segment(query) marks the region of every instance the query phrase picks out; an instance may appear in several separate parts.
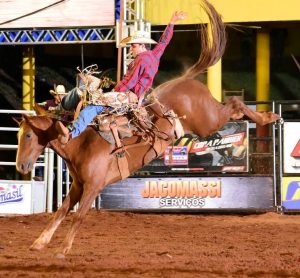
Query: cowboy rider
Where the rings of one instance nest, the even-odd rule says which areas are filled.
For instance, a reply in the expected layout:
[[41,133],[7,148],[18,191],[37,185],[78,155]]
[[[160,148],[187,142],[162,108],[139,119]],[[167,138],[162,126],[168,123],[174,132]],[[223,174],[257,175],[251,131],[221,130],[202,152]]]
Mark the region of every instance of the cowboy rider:
[[[146,32],[140,31],[135,32],[133,35],[126,38],[121,41],[121,44],[130,44],[130,49],[132,53],[134,60],[129,64],[127,72],[121,81],[118,82],[114,89],[115,92],[127,92],[131,91],[139,98],[145,90],[151,88],[154,78],[158,70],[160,59],[171,39],[173,35],[174,24],[178,21],[186,18],[186,13],[181,11],[176,11],[172,16],[170,21],[160,39],[158,43],[150,38]],[[66,144],[70,139],[79,135],[98,114],[102,113],[105,108],[103,105],[94,105],[90,104],[83,109],[79,114],[78,118],[70,125],[66,127],[59,121],[55,124],[59,134],[58,140],[63,144]],[[150,49],[150,44],[157,44],[152,51]]]
[[46,110],[52,111],[55,110],[63,110],[61,107],[61,103],[63,98],[67,95],[65,88],[63,85],[56,85],[58,86],[54,86],[54,90],[51,89],[49,92],[55,98],[47,100],[38,104]]

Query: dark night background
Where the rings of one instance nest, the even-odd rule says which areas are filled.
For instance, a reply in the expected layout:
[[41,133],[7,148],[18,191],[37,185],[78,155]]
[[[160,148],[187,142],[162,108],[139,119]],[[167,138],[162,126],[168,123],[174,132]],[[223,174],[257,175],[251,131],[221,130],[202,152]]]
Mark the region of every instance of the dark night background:
[[[300,73],[291,57],[293,53],[299,61],[300,48],[298,39],[299,23],[274,24],[271,26],[261,25],[270,31],[271,47],[270,100],[298,100],[300,91]],[[76,68],[82,64],[82,46],[78,44],[67,45],[61,44],[57,45],[34,45],[36,74],[35,85],[35,101],[40,102],[50,98],[49,90],[53,88],[53,84],[63,84],[68,91],[75,86]],[[223,90],[245,90],[245,100],[255,100],[256,40],[256,29],[239,27],[240,31],[228,26],[228,43],[222,62],[222,74]],[[154,87],[179,75],[196,61],[199,55],[199,34],[194,30],[198,27],[194,25],[187,25],[183,26],[175,26],[175,33],[161,60],[160,68],[154,82]],[[23,46],[10,46],[0,45],[0,109],[22,109],[22,56]],[[84,67],[97,63],[100,70],[110,69],[110,77],[116,79],[117,50],[114,43],[83,44],[83,55]],[[165,26],[153,26],[152,30],[154,39],[158,40]],[[8,120],[0,114],[0,126],[16,126],[10,116]],[[6,161],[5,156],[9,157],[12,162],[12,154],[8,151],[1,154],[0,161]],[[0,144],[7,144],[7,136],[0,132]],[[15,133],[9,141],[16,145]],[[205,74],[198,77],[205,82]],[[0,179],[2,177],[0,165]]]
[[[75,80],[76,68],[82,66],[82,46],[78,44],[68,45],[61,44],[59,45],[38,45],[34,46],[36,70],[35,93],[37,102],[50,98],[49,90],[53,88],[53,84],[64,84],[68,90],[75,86]],[[245,89],[245,100],[255,100],[255,80],[256,30],[249,28],[240,28],[242,32],[228,27],[228,43],[222,62],[222,70],[223,90],[236,90]],[[300,83],[300,73],[291,57],[292,53],[299,59],[299,43],[296,39],[297,25],[291,27],[270,29],[271,39],[271,66],[270,99],[279,100],[294,100],[299,99]],[[163,55],[159,71],[155,79],[154,87],[163,82],[179,75],[197,60],[199,53],[199,37],[197,31],[192,31],[198,26],[176,26],[173,39]],[[10,46],[0,45],[0,109],[7,109],[21,108],[22,88],[22,56],[23,46]],[[92,64],[97,64],[100,70],[110,69],[110,75],[115,78],[117,59],[117,50],[114,43],[83,44],[83,59],[85,67]],[[154,38],[158,39],[164,27],[153,27]],[[205,82],[205,74],[199,78]]]

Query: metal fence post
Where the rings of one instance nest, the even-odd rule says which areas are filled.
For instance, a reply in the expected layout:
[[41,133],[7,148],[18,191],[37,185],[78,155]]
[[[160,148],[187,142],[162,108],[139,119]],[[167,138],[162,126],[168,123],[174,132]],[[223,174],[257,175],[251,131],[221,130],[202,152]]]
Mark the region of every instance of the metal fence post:
[[49,150],[48,155],[48,160],[47,183],[48,187],[47,194],[47,212],[53,212],[53,182],[54,178],[53,174],[54,166],[54,151],[50,149],[47,150]]

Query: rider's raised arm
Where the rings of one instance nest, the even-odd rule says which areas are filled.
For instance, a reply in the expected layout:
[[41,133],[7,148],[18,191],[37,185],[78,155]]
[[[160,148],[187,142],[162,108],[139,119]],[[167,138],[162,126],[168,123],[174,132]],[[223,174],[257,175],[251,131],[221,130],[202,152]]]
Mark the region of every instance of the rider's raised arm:
[[161,57],[165,49],[169,43],[173,36],[174,24],[179,20],[185,19],[187,15],[185,12],[180,11],[176,11],[172,16],[169,23],[165,29],[157,44],[152,51],[158,59]]

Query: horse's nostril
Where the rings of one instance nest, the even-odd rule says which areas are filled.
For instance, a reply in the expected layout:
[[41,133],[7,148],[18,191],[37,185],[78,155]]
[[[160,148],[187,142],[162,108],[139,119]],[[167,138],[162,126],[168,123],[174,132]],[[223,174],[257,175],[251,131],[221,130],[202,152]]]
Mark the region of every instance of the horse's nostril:
[[19,164],[18,163],[17,168],[21,173],[26,174],[30,171],[31,171],[32,167],[33,164],[30,162],[24,162]]

